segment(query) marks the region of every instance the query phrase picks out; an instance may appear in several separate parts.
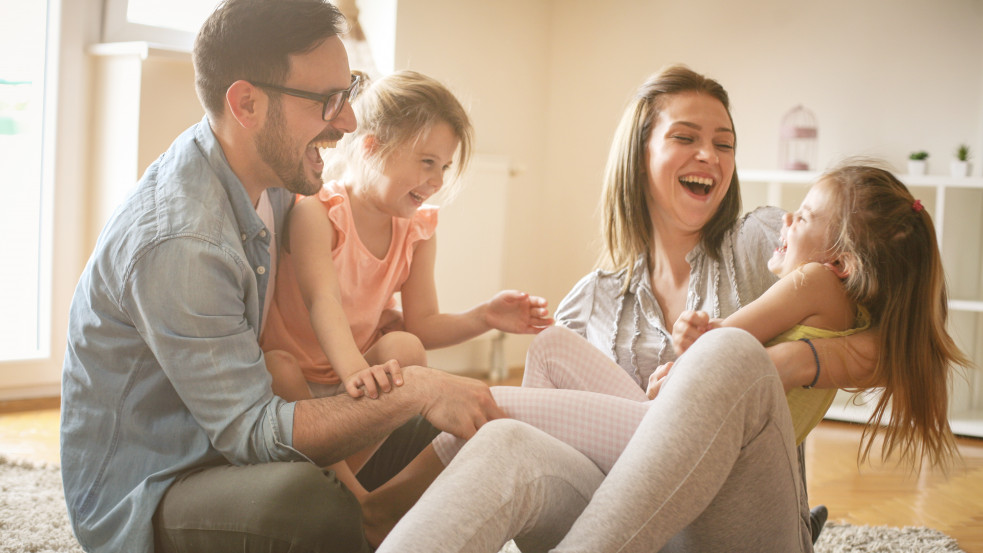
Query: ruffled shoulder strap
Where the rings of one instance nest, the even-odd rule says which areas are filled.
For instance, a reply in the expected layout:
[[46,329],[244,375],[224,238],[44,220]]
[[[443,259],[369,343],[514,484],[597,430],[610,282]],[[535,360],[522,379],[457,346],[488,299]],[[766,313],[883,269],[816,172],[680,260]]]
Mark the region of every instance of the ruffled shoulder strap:
[[411,221],[408,236],[408,245],[411,245],[418,241],[426,240],[432,237],[435,231],[437,224],[439,207],[434,205],[425,204],[419,208]]
[[342,244],[353,230],[354,222],[347,190],[342,182],[336,181],[330,181],[324,185],[317,195],[319,199],[327,210],[329,219],[334,227],[336,235],[336,248]]

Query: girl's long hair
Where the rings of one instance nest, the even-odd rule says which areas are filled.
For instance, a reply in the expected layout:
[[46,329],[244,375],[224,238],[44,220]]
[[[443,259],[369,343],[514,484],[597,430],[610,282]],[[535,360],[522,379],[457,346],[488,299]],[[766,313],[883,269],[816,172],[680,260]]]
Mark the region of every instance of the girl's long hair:
[[[945,277],[931,217],[904,185],[887,170],[853,160],[825,174],[819,181],[829,183],[834,205],[841,210],[833,219],[842,221],[834,247],[851,270],[844,282],[848,297],[871,312],[872,325],[879,336],[879,357],[870,384],[884,388],[862,437],[861,462],[868,459],[876,436],[883,431],[882,460],[897,451],[908,467],[919,470],[926,457],[935,466],[947,470],[953,458],[958,454],[948,420],[949,388],[954,365],[970,366],[970,362],[955,344],[946,327],[948,306]],[[885,417],[888,425],[882,428]]]
[[[641,87],[625,109],[611,145],[604,176],[602,198],[603,224],[606,252],[599,264],[614,270],[628,269],[629,274],[626,283],[630,282],[634,262],[640,254],[650,255],[653,245],[653,231],[649,205],[648,182],[646,167],[646,146],[656,119],[667,97],[681,93],[694,92],[708,95],[720,101],[726,110],[733,126],[727,92],[718,82],[681,65],[673,65],[650,77]],[[715,259],[719,258],[719,249],[726,231],[733,225],[741,211],[740,188],[735,167],[729,189],[717,211],[701,231],[701,240],[708,255]]]

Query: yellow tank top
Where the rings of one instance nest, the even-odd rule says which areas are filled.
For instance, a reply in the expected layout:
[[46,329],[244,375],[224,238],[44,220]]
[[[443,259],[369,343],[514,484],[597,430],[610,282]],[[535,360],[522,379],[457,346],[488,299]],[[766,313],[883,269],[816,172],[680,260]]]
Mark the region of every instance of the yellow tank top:
[[[796,440],[796,446],[800,444],[814,427],[821,421],[832,402],[836,393],[837,389],[821,389],[815,388],[809,389],[798,387],[789,391],[786,396],[793,423]],[[854,328],[843,331],[834,331],[801,325],[796,325],[767,343],[769,345],[806,338],[813,339],[832,338],[846,336],[868,329],[870,325],[870,314],[864,307],[858,306],[857,315]]]

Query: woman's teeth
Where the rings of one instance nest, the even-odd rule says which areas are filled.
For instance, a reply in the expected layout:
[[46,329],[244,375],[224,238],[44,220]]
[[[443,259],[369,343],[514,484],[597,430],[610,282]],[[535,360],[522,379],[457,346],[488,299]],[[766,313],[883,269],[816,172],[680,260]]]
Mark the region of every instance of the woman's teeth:
[[685,186],[692,192],[696,194],[703,195],[709,194],[710,191],[713,185],[713,179],[709,178],[692,176],[687,176],[679,179],[681,183]]

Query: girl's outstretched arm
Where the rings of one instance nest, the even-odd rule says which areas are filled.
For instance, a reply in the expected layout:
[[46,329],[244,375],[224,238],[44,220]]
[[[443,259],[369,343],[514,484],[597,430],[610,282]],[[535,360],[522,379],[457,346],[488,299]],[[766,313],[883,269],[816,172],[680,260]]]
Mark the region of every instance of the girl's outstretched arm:
[[434,276],[434,264],[436,256],[436,236],[418,244],[415,250],[410,275],[401,291],[404,319],[407,331],[416,335],[427,349],[439,348],[457,344],[493,329],[514,333],[530,334],[539,332],[554,323],[549,315],[546,300],[523,292],[509,290],[500,292],[489,300],[461,313],[440,313]]
[[292,210],[289,225],[289,241],[291,257],[300,291],[310,315],[311,323],[318,341],[333,369],[345,384],[348,393],[354,397],[362,395],[359,385],[364,386],[365,393],[371,397],[376,397],[379,390],[387,392],[392,388],[387,374],[396,371],[392,378],[398,385],[402,380],[394,363],[371,368],[357,347],[346,315],[343,310],[340,289],[331,253],[335,239],[334,229],[328,217],[328,213],[317,198],[309,198],[299,202]]
[[798,324],[833,330],[845,330],[851,328],[855,318],[855,306],[847,297],[839,279],[834,273],[818,263],[809,263],[776,282],[758,298],[723,320],[711,320],[705,313],[688,311],[680,315],[673,328],[673,342],[678,356],[699,336],[708,329],[723,327],[737,327],[749,332],[764,344]]

